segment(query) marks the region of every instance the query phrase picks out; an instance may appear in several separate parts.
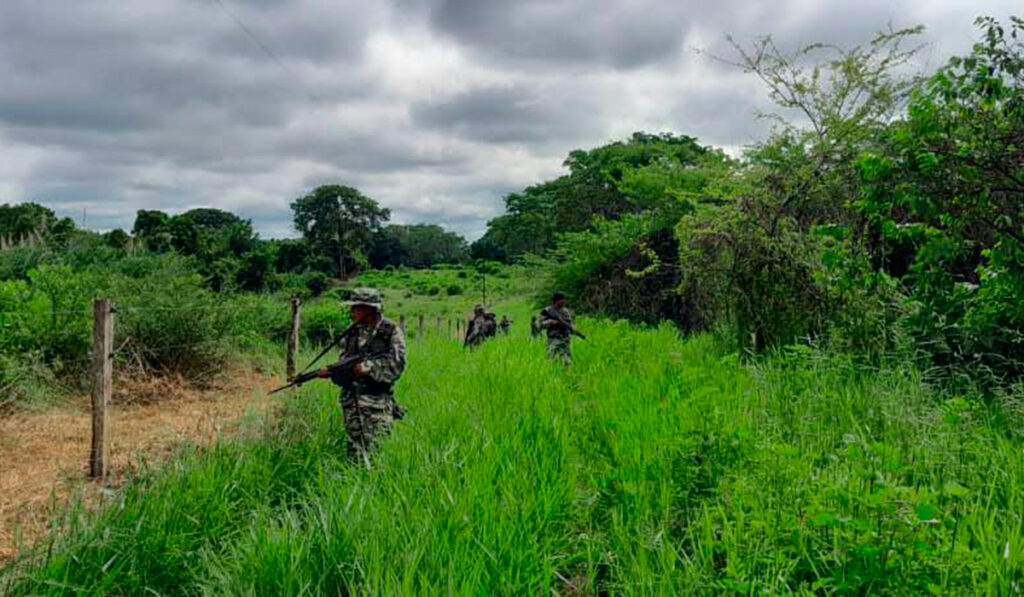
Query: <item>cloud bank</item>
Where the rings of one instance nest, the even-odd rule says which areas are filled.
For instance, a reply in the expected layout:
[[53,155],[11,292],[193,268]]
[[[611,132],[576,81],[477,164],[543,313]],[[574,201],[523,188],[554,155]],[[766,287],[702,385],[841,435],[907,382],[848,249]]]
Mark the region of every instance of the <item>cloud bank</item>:
[[0,12],[0,202],[40,201],[94,229],[130,228],[137,209],[183,210],[204,205],[227,209],[249,218],[265,237],[293,235],[289,202],[321,183],[354,185],[392,210],[394,222],[436,222],[473,238],[482,234],[486,221],[502,211],[502,195],[558,174],[566,153],[627,136],[636,130],[688,133],[711,145],[736,149],[763,137],[767,130],[755,111],[766,108],[764,92],[752,78],[697,53],[696,48],[727,54],[726,33],[741,41],[771,32],[785,48],[823,40],[841,44],[858,43],[885,26],[926,25],[927,50],[920,54],[922,71],[936,67],[952,54],[968,51],[975,35],[972,20],[982,13],[1004,18],[1020,7],[1008,0],[989,0],[938,7],[922,0],[883,1],[727,0],[713,4],[662,0],[380,0],[149,0],[140,3],[127,0],[4,0]]

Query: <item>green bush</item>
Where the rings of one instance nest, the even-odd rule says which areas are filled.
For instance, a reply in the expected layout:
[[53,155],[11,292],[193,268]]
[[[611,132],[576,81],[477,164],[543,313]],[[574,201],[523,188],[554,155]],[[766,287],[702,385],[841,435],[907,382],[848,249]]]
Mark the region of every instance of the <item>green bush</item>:
[[447,287],[446,291],[449,296],[454,296],[463,294],[463,288],[457,284],[453,284]]
[[327,275],[318,271],[313,271],[305,274],[305,285],[313,297],[321,295],[329,287],[329,279]]
[[341,332],[347,328],[350,322],[350,317],[346,308],[340,302],[333,300],[321,300],[303,307],[301,330],[307,341],[317,345],[323,345],[329,343]]
[[117,317],[115,335],[123,353],[123,362],[140,364],[148,369],[180,375],[198,381],[208,381],[223,369],[238,339],[233,333],[234,308],[214,293],[204,289],[198,275],[178,276],[155,276],[146,280],[134,295],[121,301],[121,312]]

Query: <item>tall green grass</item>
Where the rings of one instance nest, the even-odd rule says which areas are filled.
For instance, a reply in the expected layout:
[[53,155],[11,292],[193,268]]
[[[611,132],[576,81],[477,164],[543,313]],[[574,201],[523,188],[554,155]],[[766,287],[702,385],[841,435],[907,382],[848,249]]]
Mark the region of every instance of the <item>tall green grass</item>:
[[[172,466],[143,475],[99,515],[69,515],[65,532],[7,571],[7,594],[50,594],[539,594],[878,593],[1005,594],[1018,590],[1024,574],[1024,453],[1021,449],[1019,394],[985,405],[965,397],[939,398],[912,368],[858,368],[846,359],[795,348],[753,365],[721,354],[710,336],[681,341],[670,327],[642,330],[617,322],[583,320],[589,340],[574,343],[575,364],[567,368],[546,360],[542,341],[531,339],[523,326],[468,353],[453,340],[431,335],[410,343],[409,369],[397,392],[410,413],[367,466],[347,465],[335,390],[314,384],[285,399],[282,416],[208,450],[186,450]],[[516,306],[517,321],[529,316]]]

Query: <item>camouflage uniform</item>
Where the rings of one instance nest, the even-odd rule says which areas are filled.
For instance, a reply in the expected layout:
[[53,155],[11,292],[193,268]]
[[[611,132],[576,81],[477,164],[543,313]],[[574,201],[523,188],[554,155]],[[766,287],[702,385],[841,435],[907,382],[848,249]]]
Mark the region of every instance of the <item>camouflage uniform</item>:
[[[356,378],[356,382],[341,392],[341,403],[348,440],[348,451],[350,456],[357,456],[360,452],[371,450],[378,435],[388,433],[399,410],[394,400],[393,385],[403,373],[406,362],[406,346],[403,330],[390,319],[380,317],[375,325],[356,325],[345,338],[340,359],[361,353],[368,355],[363,363],[369,367],[369,372]],[[373,290],[360,289],[353,292],[353,299],[349,304],[366,304],[380,308],[380,294]]]
[[510,330],[511,324],[512,326],[512,321],[505,316],[503,316],[499,324],[500,331],[504,334],[508,334]]
[[573,313],[566,308],[558,309],[551,304],[541,312],[538,327],[547,331],[547,349],[549,357],[567,363],[571,363],[571,328],[564,325],[573,326]]
[[493,317],[493,315],[485,312],[482,305],[477,305],[474,311],[474,315],[469,320],[467,324],[467,329],[464,346],[476,346],[480,344],[487,338],[495,335],[496,327]]

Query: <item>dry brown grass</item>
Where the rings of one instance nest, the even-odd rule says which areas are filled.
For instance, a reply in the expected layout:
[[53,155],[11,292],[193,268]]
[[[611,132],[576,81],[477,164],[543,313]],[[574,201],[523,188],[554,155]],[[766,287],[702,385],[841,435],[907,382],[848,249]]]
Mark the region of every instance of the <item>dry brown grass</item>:
[[0,418],[0,561],[14,558],[20,546],[26,547],[45,534],[53,515],[77,495],[93,506],[101,500],[105,491],[120,485],[141,459],[154,463],[166,459],[185,441],[203,444],[215,441],[218,435],[231,435],[237,428],[237,421],[251,405],[262,412],[267,404],[266,391],[275,381],[259,374],[237,369],[212,385],[199,389],[190,387],[179,379],[148,376],[119,379],[109,414],[111,475],[100,484],[87,478],[90,435],[89,399],[85,396],[70,398],[66,404],[44,413],[23,413]]

